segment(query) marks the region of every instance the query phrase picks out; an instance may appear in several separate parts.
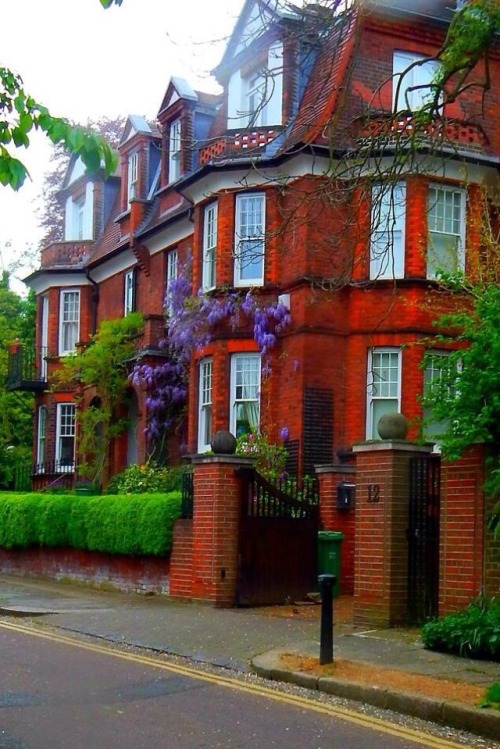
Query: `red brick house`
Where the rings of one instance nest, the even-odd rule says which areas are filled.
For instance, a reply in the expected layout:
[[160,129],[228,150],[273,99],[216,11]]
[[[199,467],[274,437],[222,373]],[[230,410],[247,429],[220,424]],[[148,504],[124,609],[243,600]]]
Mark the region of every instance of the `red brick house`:
[[[190,355],[186,417],[170,443],[170,459],[176,460],[179,441],[188,453],[205,452],[213,432],[226,428],[236,434],[258,427],[275,441],[286,427],[290,472],[313,475],[316,465],[338,463],[358,441],[377,439],[376,423],[384,413],[402,411],[410,421],[409,439],[418,438],[422,413],[420,397],[435,371],[421,368],[425,348],[415,343],[434,334],[433,320],[448,303],[436,290],[436,269],[474,271],[480,250],[478,236],[483,192],[496,182],[500,141],[497,125],[500,64],[496,47],[489,56],[491,87],[482,100],[479,86],[441,108],[441,118],[416,135],[411,113],[431,96],[436,59],[454,12],[444,0],[373,0],[336,16],[314,3],[300,10],[271,1],[247,0],[215,74],[224,91],[219,97],[194,91],[184,79],[171,78],[154,125],[135,115],[128,118],[120,147],[120,168],[111,178],[84,175],[79,161],[72,159],[62,191],[66,207],[66,240],[43,249],[40,269],[26,280],[38,297],[37,367],[27,386],[37,390],[35,465],[53,461],[71,471],[74,465],[77,416],[72,391],[47,390],[60,357],[86,341],[102,320],[123,316],[135,308],[144,314],[145,326],[137,355],[152,365],[163,360],[159,342],[166,336],[164,303],[168,283],[188,271],[193,297],[199,292],[223,303],[228,293],[252,294],[253,308],[219,317]],[[130,386],[128,430],[116,440],[111,457],[112,472],[148,458],[145,430],[149,421],[145,388]],[[474,546],[467,585],[477,592],[483,575],[483,508],[471,503],[465,513]],[[270,307],[258,331],[258,311]],[[432,440],[432,419],[424,435]],[[394,152],[406,154],[398,164]]]

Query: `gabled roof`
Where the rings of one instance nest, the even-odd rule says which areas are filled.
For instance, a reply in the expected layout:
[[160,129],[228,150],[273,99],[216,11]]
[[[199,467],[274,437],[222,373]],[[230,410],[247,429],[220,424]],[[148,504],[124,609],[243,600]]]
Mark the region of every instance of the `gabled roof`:
[[199,98],[197,92],[193,90],[189,84],[185,79],[178,77],[171,77],[161,104],[158,114],[158,116],[176,102],[182,99],[195,102],[198,102]]
[[211,72],[217,77],[227,68],[231,66],[232,61],[236,58],[255,41],[266,33],[273,24],[285,18],[296,18],[299,11],[290,3],[284,11],[282,0],[247,0],[239,16],[227,45],[222,59],[218,66]]
[[119,145],[122,146],[136,135],[140,134],[159,137],[159,130],[155,124],[150,124],[142,115],[128,115],[124,128],[123,134]]

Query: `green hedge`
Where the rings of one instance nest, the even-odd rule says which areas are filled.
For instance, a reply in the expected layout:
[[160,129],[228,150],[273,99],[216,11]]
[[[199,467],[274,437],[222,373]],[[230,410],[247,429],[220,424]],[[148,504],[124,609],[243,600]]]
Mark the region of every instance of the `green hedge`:
[[162,555],[171,550],[174,521],[180,516],[181,492],[172,492],[168,494],[144,494],[121,496],[94,496],[0,493],[0,547],[11,548],[26,548],[32,546],[65,547],[119,554],[140,555]]

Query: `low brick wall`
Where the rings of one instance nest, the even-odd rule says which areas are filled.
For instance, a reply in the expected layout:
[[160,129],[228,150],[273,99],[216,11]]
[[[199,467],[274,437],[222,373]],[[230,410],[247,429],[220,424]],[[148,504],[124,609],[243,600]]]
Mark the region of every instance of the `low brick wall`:
[[126,592],[169,594],[170,564],[170,557],[166,557],[115,555],[70,549],[42,548],[8,549],[0,548],[0,572],[13,575],[85,582],[96,587],[110,586],[119,591]]

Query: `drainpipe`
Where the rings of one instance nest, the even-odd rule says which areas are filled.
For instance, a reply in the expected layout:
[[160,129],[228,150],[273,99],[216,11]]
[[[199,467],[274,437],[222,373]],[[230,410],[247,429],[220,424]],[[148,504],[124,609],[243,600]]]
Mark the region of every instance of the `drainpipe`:
[[85,271],[87,279],[89,280],[92,286],[92,291],[91,296],[92,304],[91,327],[91,334],[94,335],[97,329],[97,307],[99,300],[99,287],[96,281],[92,278],[90,274],[90,270],[86,267]]

